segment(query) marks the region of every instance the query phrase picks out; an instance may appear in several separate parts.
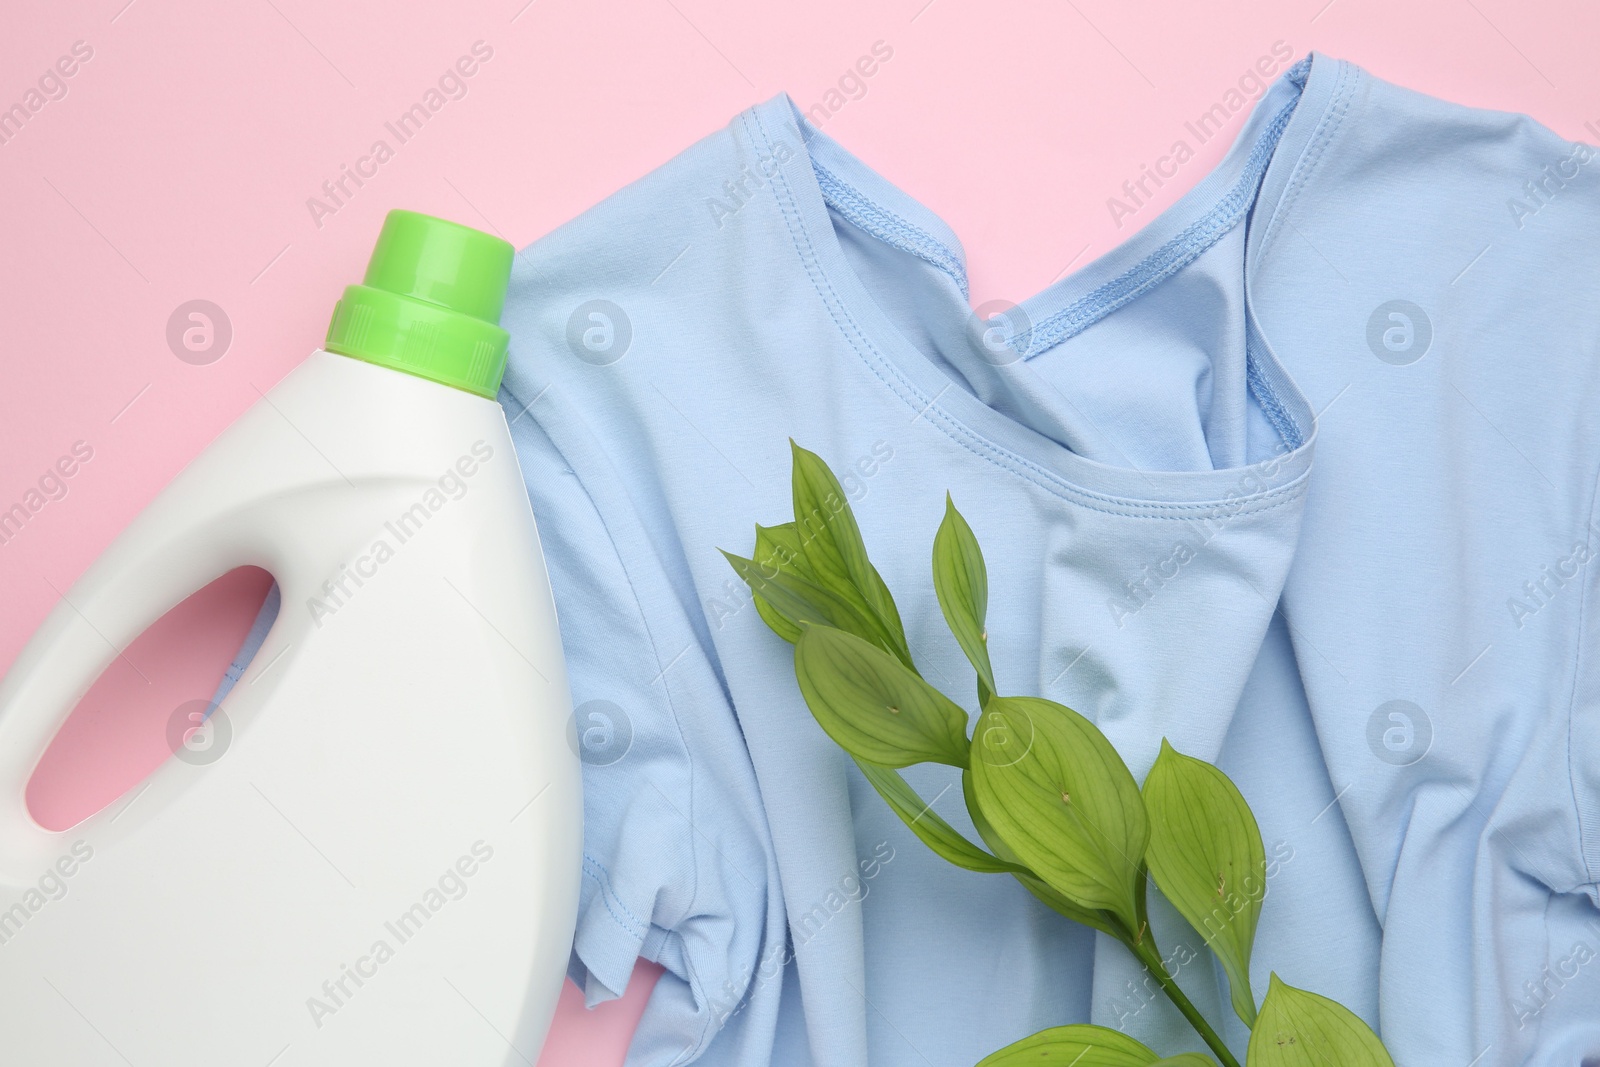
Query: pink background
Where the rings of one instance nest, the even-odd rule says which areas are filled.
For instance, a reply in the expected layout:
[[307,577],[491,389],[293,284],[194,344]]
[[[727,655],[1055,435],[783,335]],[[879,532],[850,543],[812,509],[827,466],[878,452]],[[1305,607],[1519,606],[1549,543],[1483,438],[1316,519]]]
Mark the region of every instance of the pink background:
[[[385,211],[400,206],[452,218],[524,245],[720,126],[747,105],[787,90],[803,108],[832,104],[825,129],[945,218],[967,243],[974,303],[1035,291],[1113,247],[1188,188],[1223,154],[1228,137],[1215,138],[1120,229],[1106,201],[1185,134],[1184,123],[1215,103],[1280,39],[1298,56],[1313,48],[1353,61],[1381,78],[1464,104],[1530,113],[1569,139],[1600,142],[1600,72],[1592,62],[1600,9],[1586,0],[1297,0],[1268,4],[881,0],[762,6],[719,0],[518,0],[393,4],[274,0],[102,0],[76,5],[9,0],[0,45],[0,108],[44,102],[0,144],[0,309],[0,512],[20,502],[78,441],[93,453],[0,549],[0,667],[8,666],[63,591],[152,496],[208,441],[319,343],[341,286],[358,280]],[[163,732],[173,708],[212,692],[268,584],[264,574],[240,572],[209,587],[127,649],[73,714],[29,789],[40,822],[63,828],[119,797],[168,754]],[[643,964],[624,999],[588,1013],[569,983],[542,1067],[618,1064],[657,969]],[[167,340],[169,316],[194,298],[218,304],[232,328],[229,347],[180,360]],[[492,53],[411,140],[399,145],[386,128],[480,40]],[[384,138],[395,154],[336,203],[321,189]],[[853,66],[881,40],[893,53],[869,78],[851,81]]]

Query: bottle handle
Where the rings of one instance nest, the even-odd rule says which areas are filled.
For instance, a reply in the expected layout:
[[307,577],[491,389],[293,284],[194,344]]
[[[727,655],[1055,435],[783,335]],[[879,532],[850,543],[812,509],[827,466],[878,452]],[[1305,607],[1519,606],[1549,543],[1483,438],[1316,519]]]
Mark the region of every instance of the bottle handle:
[[182,475],[110,545],[56,604],[0,682],[0,884],[23,885],[33,882],[56,860],[70,831],[50,831],[36,823],[27,807],[26,789],[34,770],[63,722],[101,674],[143,631],[196,590],[237,566],[256,565],[273,572],[275,561],[236,511],[232,517],[204,505],[205,493],[183,492]]

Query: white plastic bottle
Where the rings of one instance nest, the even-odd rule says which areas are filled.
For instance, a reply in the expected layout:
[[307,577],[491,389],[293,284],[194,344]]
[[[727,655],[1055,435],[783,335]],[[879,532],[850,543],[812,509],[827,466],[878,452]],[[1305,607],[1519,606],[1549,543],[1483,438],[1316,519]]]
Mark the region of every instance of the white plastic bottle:
[[[504,241],[439,219],[391,212],[362,285],[349,287],[335,312],[327,341],[205,450],[164,490],[66,594],[0,683],[0,1063],[39,1067],[267,1067],[498,1067],[535,1061],[561,987],[574,927],[581,858],[581,768],[568,734],[571,709],[551,596],[525,488],[497,393],[508,337],[497,325],[514,251]],[[64,718],[121,648],[195,589],[242,564],[268,569],[282,590],[282,609],[250,667],[205,724],[209,747],[181,751],[127,797],[63,833],[43,830],[25,808],[25,784]]]

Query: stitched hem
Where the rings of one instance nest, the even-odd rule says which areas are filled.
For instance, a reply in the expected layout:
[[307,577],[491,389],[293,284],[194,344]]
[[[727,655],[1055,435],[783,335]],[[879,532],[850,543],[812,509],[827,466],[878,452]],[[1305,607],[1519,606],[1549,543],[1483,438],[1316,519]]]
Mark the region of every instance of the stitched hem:
[[[1255,203],[1257,191],[1281,136],[1300,103],[1300,95],[1280,109],[1257,140],[1247,158],[1243,172],[1215,207],[1123,274],[1107,282],[1064,309],[1034,325],[1024,359],[1030,359],[1072,337],[1147,292],[1193,262],[1235,228]],[[1300,62],[1309,66],[1308,58]]]
[[1279,220],[1284,219],[1313,175],[1348,113],[1355,94],[1354,89],[1365,75],[1359,68],[1349,64],[1340,64],[1338,81],[1330,88],[1326,110],[1307,140],[1305,149],[1281,195],[1256,252],[1258,259],[1265,257],[1281,229],[1278,225]]
[[922,259],[951,277],[960,290],[964,299],[970,298],[967,278],[959,257],[945,245],[901,217],[878,204],[844,182],[813,158],[812,165],[825,201],[854,225],[874,234],[887,243]]
[[637,917],[626,905],[612,887],[609,870],[586,850],[583,854],[583,873],[594,879],[608,913],[626,932],[642,941],[648,934],[651,924]]

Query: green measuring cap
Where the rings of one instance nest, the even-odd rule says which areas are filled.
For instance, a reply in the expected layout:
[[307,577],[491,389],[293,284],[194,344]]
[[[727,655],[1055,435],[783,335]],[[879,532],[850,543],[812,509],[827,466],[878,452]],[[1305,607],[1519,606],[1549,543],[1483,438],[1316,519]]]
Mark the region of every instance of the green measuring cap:
[[324,345],[327,350],[411,374],[492,399],[496,397],[505,366],[508,335],[498,324],[508,285],[514,253],[513,245],[497,237],[447,220],[404,210],[390,210],[385,220],[361,284],[348,286],[335,308]]

